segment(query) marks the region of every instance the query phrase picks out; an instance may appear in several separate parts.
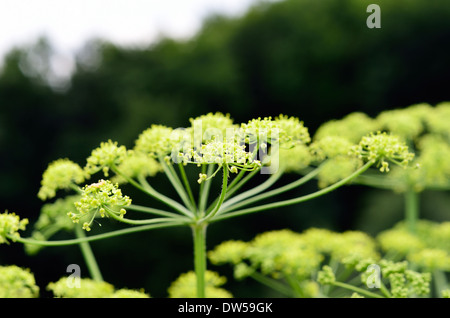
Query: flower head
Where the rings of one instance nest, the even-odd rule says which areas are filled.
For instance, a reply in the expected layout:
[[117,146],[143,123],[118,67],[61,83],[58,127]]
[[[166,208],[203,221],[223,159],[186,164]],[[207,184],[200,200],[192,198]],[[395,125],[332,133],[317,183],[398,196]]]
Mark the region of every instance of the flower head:
[[91,175],[96,173],[101,170],[102,170],[105,176],[107,177],[109,173],[109,168],[114,165],[119,165],[124,159],[127,155],[127,151],[125,146],[118,146],[117,142],[113,142],[110,140],[107,142],[102,142],[99,147],[93,150],[91,154],[87,159],[87,163],[85,167],[86,172]]
[[370,133],[379,129],[379,125],[376,120],[373,119],[364,113],[359,112],[355,112],[348,115],[341,119],[337,120],[332,120],[321,125],[314,135],[314,140],[319,140],[327,136],[338,136],[347,140],[352,143],[358,143],[362,137]]
[[308,130],[300,120],[296,117],[290,117],[286,115],[280,114],[274,121],[280,131],[279,134],[279,142],[281,147],[291,147],[297,145],[301,145],[308,144],[311,140]]
[[274,119],[271,117],[257,118],[249,120],[247,123],[242,123],[240,129],[239,133],[244,142],[249,144],[260,143],[266,143],[270,144],[276,142],[282,147],[289,148],[299,144],[308,144],[311,139],[308,130],[298,118],[286,116],[286,115],[281,114]]
[[[168,289],[169,298],[196,298],[196,274],[192,271],[182,274],[172,283]],[[205,297],[210,298],[232,298],[232,294],[226,290],[220,287],[221,286],[226,283],[226,277],[219,275],[215,272],[207,270],[205,273]]]
[[79,165],[73,162],[68,159],[59,159],[49,164],[46,170],[44,171],[43,176],[41,183],[41,187],[38,193],[38,197],[42,200],[46,200],[55,197],[57,189],[68,189],[74,184],[78,184],[84,182],[88,176]]
[[0,244],[4,243],[8,243],[8,238],[14,241],[20,237],[19,230],[25,231],[26,226],[29,222],[28,219],[20,219],[19,216],[14,213],[10,213],[6,211],[0,215]]
[[162,125],[153,125],[141,133],[136,141],[134,150],[154,157],[163,156],[163,157],[171,153],[174,143],[172,136],[173,129]]
[[85,186],[82,190],[81,199],[75,203],[77,214],[71,211],[67,213],[74,223],[79,223],[80,219],[88,217],[87,221],[83,223],[83,229],[90,231],[90,226],[98,213],[102,217],[112,214],[122,217],[126,212],[125,208],[131,204],[131,199],[127,196],[123,195],[117,184],[113,184],[110,180],[101,180],[97,183],[95,183]]
[[109,298],[114,292],[114,286],[109,283],[101,281],[95,281],[90,279],[84,278],[79,278],[79,286],[73,285],[77,282],[74,282],[72,277],[63,277],[56,282],[52,282],[47,285],[47,289],[53,293],[55,298]]
[[[160,163],[152,157],[146,154],[139,152],[132,151],[124,158],[121,164],[117,167],[119,171],[125,175],[130,178],[134,178],[139,176],[144,177],[151,177],[155,175],[162,170]],[[127,182],[126,179],[119,175],[116,175],[112,180],[118,183],[122,184]]]
[[9,266],[0,266],[0,298],[37,298],[39,295],[39,288],[36,284],[35,278],[33,274],[29,269],[25,269],[14,265]]
[[352,147],[352,152],[358,155],[359,158],[378,163],[379,168],[381,165],[380,172],[385,172],[389,171],[389,165],[388,161],[404,166],[405,166],[414,159],[414,154],[409,152],[406,144],[398,139],[398,137],[378,132],[380,133],[372,133],[368,136],[363,137],[360,142],[359,145]]
[[278,158],[280,166],[282,167],[285,172],[299,172],[309,166],[313,159],[313,157],[309,149],[306,145],[297,145],[291,148],[279,148]]
[[[210,140],[214,137],[217,139],[222,139],[226,138],[228,133],[238,128],[239,126],[233,123],[233,120],[228,113],[225,115],[219,112],[215,113],[210,113],[194,118],[190,118],[191,126],[194,134],[196,134],[198,130],[201,134],[201,142],[206,142]],[[194,138],[198,138],[195,135]]]
[[[220,166],[227,166],[232,173],[236,173],[238,169],[255,169],[261,166],[260,161],[253,158],[255,156],[251,153],[246,151],[244,144],[240,144],[235,140],[226,140],[222,141],[217,139],[214,139],[206,144],[202,144],[200,148],[191,149],[186,152],[180,152],[177,159],[185,163],[193,163],[198,165],[207,164],[217,164]],[[199,183],[200,183],[209,177],[204,174],[199,174]]]
[[380,126],[379,129],[389,131],[390,133],[400,137],[403,141],[409,140],[413,140],[419,136],[425,129],[425,118],[432,108],[428,105],[422,104],[420,105],[411,106],[403,109],[397,109],[384,111],[379,114],[376,119]]
[[426,119],[427,123],[427,127],[430,129],[431,133],[436,134],[443,136],[448,139],[450,139],[450,124],[449,126],[450,118],[450,102],[443,102],[437,105],[436,105],[433,111],[428,113]]

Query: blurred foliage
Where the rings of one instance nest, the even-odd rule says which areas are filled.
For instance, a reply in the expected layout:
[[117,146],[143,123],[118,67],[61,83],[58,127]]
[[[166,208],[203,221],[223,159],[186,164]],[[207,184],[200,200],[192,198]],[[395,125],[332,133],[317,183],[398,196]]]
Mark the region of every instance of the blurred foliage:
[[[162,38],[145,49],[124,48],[98,39],[87,42],[77,55],[76,69],[65,86],[52,81],[51,62],[54,51],[49,40],[40,38],[33,47],[14,48],[6,57],[0,76],[0,207],[17,212],[35,222],[42,204],[37,197],[42,173],[50,162],[58,158],[68,158],[82,165],[92,149],[101,142],[110,139],[131,147],[136,136],[153,123],[182,128],[190,118],[215,110],[232,114],[239,123],[257,116],[275,116],[281,113],[299,117],[313,133],[321,123],[357,111],[373,116],[381,111],[424,102],[433,104],[450,99],[448,80],[450,41],[450,2],[446,0],[424,1],[420,0],[376,1],[381,7],[381,29],[367,29],[366,24],[368,2],[357,0],[287,0],[274,3],[260,2],[241,17],[210,16],[196,35],[186,40]],[[389,226],[402,217],[395,200],[401,200],[394,194],[377,192],[375,199],[366,188],[352,187],[328,195],[326,199],[263,214],[257,217],[243,217],[238,223],[225,221],[210,231],[209,244],[213,246],[226,239],[249,239],[259,232],[289,226],[297,232],[312,226],[341,230],[357,227],[373,233]],[[114,262],[115,266],[104,266],[104,278],[119,287],[144,288],[156,297],[166,297],[166,287],[181,273],[190,270],[191,247],[188,230],[175,230],[126,237],[128,241],[100,242],[92,245],[101,266]],[[41,286],[60,277],[69,263],[82,262],[76,248],[44,249],[40,254],[46,261],[38,257],[29,258],[20,246],[1,248],[0,264],[13,263],[31,268]],[[424,213],[427,217],[426,205],[434,219],[445,219],[439,208],[448,205],[448,198],[441,195],[434,202],[432,193],[428,193],[430,200],[423,200]],[[148,250],[135,253],[129,248],[145,239],[158,245],[149,244]],[[127,277],[124,271],[114,272],[132,264],[134,273]]]

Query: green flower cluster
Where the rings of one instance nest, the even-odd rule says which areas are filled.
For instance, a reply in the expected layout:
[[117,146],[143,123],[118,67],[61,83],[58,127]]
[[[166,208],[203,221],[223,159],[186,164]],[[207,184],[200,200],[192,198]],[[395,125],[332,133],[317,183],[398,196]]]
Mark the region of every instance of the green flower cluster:
[[[431,293],[432,271],[443,267],[423,266],[424,262],[418,262],[406,255],[395,255],[384,249],[386,243],[385,232],[375,239],[360,231],[350,231],[339,233],[324,229],[312,228],[300,234],[286,229],[261,233],[249,242],[232,240],[221,243],[208,253],[210,261],[216,265],[229,264],[233,266],[235,279],[252,278],[288,296],[299,297],[371,297],[382,298],[429,297]],[[438,238],[428,235],[428,242],[416,247],[430,263],[433,256],[425,255],[430,250],[422,247],[433,242]],[[401,242],[394,242],[393,245],[398,246],[403,250],[408,238],[399,236]],[[447,225],[443,223],[441,229],[434,223],[436,236],[440,232],[439,239],[443,239],[442,232]],[[374,289],[370,284],[378,281],[379,285]],[[422,235],[426,236],[426,229],[422,226]],[[379,273],[373,271],[374,266],[379,268]],[[417,241],[411,241],[412,245],[417,245]],[[441,291],[441,296],[445,296],[445,291]],[[449,243],[448,239],[440,245]]]
[[46,170],[44,171],[43,176],[41,183],[41,187],[38,193],[38,197],[42,200],[50,199],[56,196],[56,191],[60,189],[70,189],[74,185],[79,184],[85,181],[89,177],[84,170],[77,164],[68,159],[58,159],[49,164]]
[[[145,178],[154,176],[163,170],[160,163],[152,157],[143,153],[135,151],[129,151],[126,157],[123,159],[122,163],[117,166],[118,170],[124,175],[129,178],[136,178],[141,177]],[[117,183],[122,184],[127,183],[127,179],[120,175],[117,175],[110,179]]]
[[324,261],[340,262],[346,266],[352,266],[362,260],[371,258],[375,260],[379,258],[375,241],[364,233],[351,231],[342,233],[338,233],[327,230],[311,228],[303,233],[298,233],[288,230],[269,231],[258,235],[250,242],[236,241],[226,241],[215,247],[208,255],[211,262],[216,265],[229,263],[233,265],[235,279],[242,279],[249,277],[257,279],[261,276],[268,277],[264,280],[267,284],[267,279],[280,280],[292,289],[286,293],[290,295],[294,294],[300,297],[319,297],[319,291],[317,283],[314,278]]
[[[418,192],[428,188],[433,189],[450,189],[450,161],[448,160],[450,153],[450,102],[445,102],[434,106],[427,104],[418,104],[403,108],[384,111],[373,118],[359,112],[352,113],[339,120],[333,120],[321,125],[315,134],[312,149],[315,154],[323,158],[327,155],[321,150],[320,143],[329,138],[334,138],[334,147],[329,147],[332,152],[346,149],[345,142],[353,144],[352,151],[362,159],[369,160],[376,160],[381,172],[386,172],[391,169],[391,173],[386,176],[387,181],[381,185],[402,192],[411,189]],[[334,173],[337,177],[328,182],[327,177],[333,170],[329,169],[319,175],[319,181],[323,179],[322,184],[332,183],[340,175],[337,171],[342,170],[343,176],[354,167],[358,167],[357,163],[350,164],[343,159],[339,160],[336,159]],[[377,186],[381,184],[376,180],[365,179],[364,184]],[[389,161],[398,164],[391,167]],[[345,153],[339,154],[345,157]]]
[[[169,298],[196,298],[196,277],[195,272],[191,271],[186,273],[182,274],[172,283],[168,289],[168,294]],[[233,298],[232,294],[228,291],[220,287],[226,283],[226,277],[220,275],[215,272],[206,270],[205,275],[205,298]]]
[[55,298],[150,298],[150,295],[141,290],[123,289],[116,289],[112,284],[102,281],[97,281],[86,278],[63,277],[56,282],[52,282],[47,285],[47,289],[52,292]]
[[0,266],[0,298],[35,298],[39,297],[39,288],[36,284],[35,278],[33,274],[29,269],[26,269],[13,265],[9,266]]
[[381,172],[389,172],[389,161],[405,167],[413,160],[414,154],[409,152],[408,146],[400,141],[399,138],[388,134],[384,132],[383,133],[377,132],[379,133],[372,133],[368,136],[364,136],[357,147],[352,147],[352,151],[360,158],[377,163]]
[[123,195],[117,184],[113,184],[110,180],[100,180],[99,182],[88,185],[83,188],[80,200],[74,204],[78,213],[75,213],[71,211],[67,213],[74,223],[79,223],[79,220],[86,217],[90,219],[90,220],[83,223],[83,229],[90,231],[90,226],[95,218],[100,214],[100,217],[111,216],[117,216],[122,219],[126,212],[125,208],[131,204],[131,199],[127,196]]
[[110,140],[107,142],[102,142],[99,147],[93,150],[91,154],[87,159],[86,165],[84,169],[89,175],[93,175],[99,171],[102,170],[106,178],[109,176],[109,170],[111,166],[118,165],[122,162],[127,155],[127,149],[123,146],[118,146],[118,142],[113,142]]
[[0,244],[7,243],[8,245],[8,239],[14,241],[20,238],[19,230],[25,231],[26,226],[29,222],[28,219],[23,219],[21,220],[19,216],[14,213],[10,213],[6,211],[6,212],[0,214]]
[[417,224],[417,230],[414,234],[409,231],[402,221],[392,228],[384,231],[379,234],[377,238],[383,251],[398,259],[406,259],[417,267],[430,272],[437,270],[450,272],[450,222],[444,222],[440,223],[424,220],[420,220]]

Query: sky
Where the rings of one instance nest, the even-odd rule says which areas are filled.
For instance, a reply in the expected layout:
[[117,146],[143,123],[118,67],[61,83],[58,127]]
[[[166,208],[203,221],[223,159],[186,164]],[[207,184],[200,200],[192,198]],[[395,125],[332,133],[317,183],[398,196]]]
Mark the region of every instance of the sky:
[[211,13],[220,13],[228,15],[238,15],[244,13],[249,6],[260,0],[0,0],[0,62],[5,54],[16,46],[31,45],[39,36],[46,36],[56,51],[55,62],[55,71],[62,76],[70,71],[73,66],[73,54],[85,44],[89,39],[98,38],[103,38],[119,45],[145,45],[153,42],[162,34],[176,38],[185,38],[194,34],[199,29],[204,18]]

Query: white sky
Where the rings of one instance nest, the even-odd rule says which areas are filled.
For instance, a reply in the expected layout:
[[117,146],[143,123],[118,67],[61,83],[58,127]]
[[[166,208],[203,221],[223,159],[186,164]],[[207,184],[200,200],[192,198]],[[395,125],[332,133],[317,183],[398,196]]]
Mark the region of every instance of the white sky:
[[0,0],[0,62],[3,57],[12,47],[26,45],[32,43],[40,36],[46,36],[58,52],[60,62],[66,60],[66,69],[70,63],[71,55],[88,40],[94,38],[104,38],[118,44],[127,45],[136,45],[150,43],[161,34],[173,37],[186,37],[195,33],[199,28],[204,17],[213,12],[219,12],[228,15],[242,14],[251,4],[259,0]]

